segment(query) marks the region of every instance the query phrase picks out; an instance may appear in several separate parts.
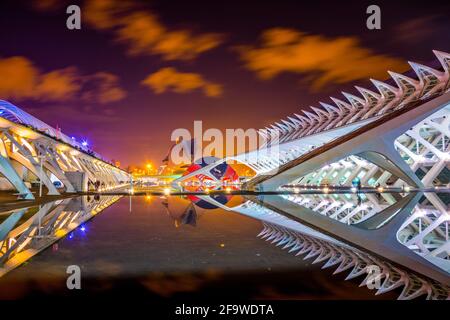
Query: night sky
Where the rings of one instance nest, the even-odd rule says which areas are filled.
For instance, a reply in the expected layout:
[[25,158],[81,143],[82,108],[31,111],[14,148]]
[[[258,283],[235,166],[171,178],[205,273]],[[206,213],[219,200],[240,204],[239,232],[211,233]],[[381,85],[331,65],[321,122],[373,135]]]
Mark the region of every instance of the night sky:
[[[244,1],[147,1],[112,1],[108,0],[60,1],[40,1],[2,1],[0,7],[0,98],[8,100],[53,126],[59,126],[64,133],[81,139],[86,138],[94,149],[108,159],[120,160],[123,166],[151,160],[158,164],[165,156],[170,145],[170,133],[177,128],[192,129],[194,120],[203,120],[203,128],[261,128],[320,101],[331,102],[329,95],[341,98],[339,91],[355,93],[354,84],[369,87],[368,77],[382,80],[388,76],[387,70],[406,72],[408,60],[426,64],[434,60],[432,49],[450,52],[450,3],[445,1]],[[66,7],[70,4],[80,4],[82,30],[66,29]],[[377,3],[381,8],[381,30],[366,29],[366,7]]]

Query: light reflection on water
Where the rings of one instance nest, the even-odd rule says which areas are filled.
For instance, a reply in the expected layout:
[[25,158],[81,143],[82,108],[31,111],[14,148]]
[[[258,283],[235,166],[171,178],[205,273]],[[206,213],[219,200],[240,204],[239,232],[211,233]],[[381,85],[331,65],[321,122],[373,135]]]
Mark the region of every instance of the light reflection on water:
[[79,227],[81,232],[86,232],[86,227],[84,223],[91,219],[97,214],[120,199],[120,196],[114,196],[101,198],[86,196],[81,197],[64,199],[47,203],[38,207],[24,208],[1,214],[2,222],[0,226],[0,246],[1,250],[0,261],[0,277],[28,260],[60,239],[68,234],[70,240],[73,236],[72,231]]
[[[256,204],[243,196],[216,195],[211,196],[157,197],[127,197],[119,201],[119,197],[83,197],[63,200],[38,208],[18,210],[12,214],[0,214],[2,243],[1,270],[6,273],[48,247],[53,246],[33,259],[26,265],[0,280],[0,287],[23,282],[66,278],[65,269],[70,264],[81,265],[83,276],[90,279],[140,279],[140,284],[158,295],[167,296],[179,291],[199,290],[202,285],[231,274],[240,276],[259,273],[257,278],[261,279],[261,272],[268,283],[274,274],[292,278],[290,282],[280,285],[284,280],[277,280],[278,287],[272,283],[271,289],[262,289],[256,285],[252,296],[286,297],[284,291],[288,289],[288,297],[309,297],[372,298],[370,292],[355,288],[365,276],[350,285],[352,292],[344,290],[350,284],[338,278],[331,278],[328,272],[319,271],[320,265],[310,265],[322,255],[313,251],[330,249],[330,238],[314,231],[306,235],[314,239],[302,237],[312,248],[303,247],[303,256],[312,260],[307,262],[286,251],[294,246],[286,246],[298,236],[299,229],[290,229],[296,222],[279,216],[269,221],[255,208],[265,203]],[[265,237],[273,246],[257,238],[262,229],[266,231]],[[300,282],[295,285],[303,290],[293,290],[292,281]],[[311,290],[310,285],[321,286],[321,290]],[[292,225],[278,224],[284,219]],[[342,261],[334,267],[346,267]],[[347,272],[356,269],[356,265],[351,265]],[[324,215],[333,213],[331,208]],[[86,222],[95,215],[94,221]],[[396,297],[388,294],[384,298]],[[167,279],[169,274],[176,278]],[[105,209],[105,213],[95,216]],[[178,288],[174,291],[170,284]]]

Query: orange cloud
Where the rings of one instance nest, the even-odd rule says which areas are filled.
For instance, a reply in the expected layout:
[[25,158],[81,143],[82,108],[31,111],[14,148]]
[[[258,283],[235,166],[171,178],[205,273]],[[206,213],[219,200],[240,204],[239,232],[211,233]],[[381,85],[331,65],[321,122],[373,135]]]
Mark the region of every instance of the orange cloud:
[[23,97],[28,98],[34,95],[33,90],[36,85],[36,81],[39,74],[38,70],[34,67],[30,61],[26,58],[16,56],[18,57],[13,57],[4,59],[0,59],[0,72],[2,75],[0,78],[0,96],[7,98],[10,97]]
[[66,100],[70,98],[73,98],[76,93],[80,90],[81,86],[77,73],[76,68],[70,66],[69,68],[58,70],[53,71],[43,74],[39,78],[38,83],[34,89],[38,99],[44,100],[55,101],[59,101]]
[[274,28],[263,32],[259,46],[241,46],[236,48],[247,69],[255,72],[262,79],[271,79],[282,73],[290,73],[305,74],[312,82],[313,89],[319,89],[327,84],[334,83],[339,84],[370,77],[385,78],[387,69],[399,72],[407,70],[407,64],[402,60],[385,55],[376,54],[369,49],[362,47],[357,38],[353,37],[343,37],[329,38],[319,35],[312,35],[286,28]]
[[199,74],[195,73],[188,73],[178,72],[175,68],[168,67],[160,69],[156,72],[149,75],[140,83],[152,89],[155,93],[160,94],[169,91],[177,93],[187,93],[199,89],[203,90],[204,94],[209,97],[217,97],[221,96],[223,91],[221,85],[207,81]]
[[77,76],[74,68],[70,68],[57,70],[47,73],[41,73],[27,58],[19,56],[0,59],[0,74],[2,74],[0,81],[0,96],[5,98],[32,99],[47,101],[56,100],[64,100],[69,98],[80,89]]
[[135,6],[131,1],[127,0],[122,1],[106,0],[86,0],[83,6],[83,19],[93,27],[97,29],[103,30],[107,30],[118,26],[122,24],[120,20],[122,19],[121,15],[132,10]]
[[57,9],[55,8],[60,8],[63,3],[59,0],[38,0],[40,1],[35,1],[33,2],[33,6],[36,10],[43,11],[51,11]]
[[126,92],[119,85],[119,79],[116,75],[106,72],[99,72],[92,75],[85,77],[85,81],[89,84],[88,89],[84,89],[82,97],[84,100],[97,102],[101,104],[107,104],[107,103],[119,101],[126,97]]
[[0,97],[6,99],[14,99],[23,100],[28,99],[44,101],[66,101],[75,98],[83,92],[82,98],[101,103],[106,103],[116,101],[125,97],[126,93],[118,84],[118,80],[117,76],[107,73],[102,72],[86,76],[80,75],[75,67],[71,67],[55,70],[45,73],[41,72],[29,59],[20,56],[6,58],[0,59],[0,88]]
[[101,30],[110,30],[116,35],[116,40],[127,44],[129,48],[128,52],[133,55],[140,54],[160,55],[164,60],[190,60],[195,58],[202,53],[212,49],[220,45],[223,39],[222,35],[215,33],[194,34],[189,30],[182,29],[178,30],[170,30],[160,22],[156,15],[147,10],[141,10],[135,2],[127,1],[117,3],[111,0],[87,0],[83,9],[84,15],[84,19],[91,27]]

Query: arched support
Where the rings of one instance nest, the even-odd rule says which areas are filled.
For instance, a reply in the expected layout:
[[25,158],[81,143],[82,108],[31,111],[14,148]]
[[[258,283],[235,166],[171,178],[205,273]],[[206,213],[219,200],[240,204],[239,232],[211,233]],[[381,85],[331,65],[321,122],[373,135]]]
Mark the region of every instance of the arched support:
[[10,162],[6,157],[0,156],[0,171],[6,178],[15,188],[18,191],[21,198],[33,201],[34,197],[32,193],[25,184],[14,169]]
[[34,165],[24,156],[20,154],[15,153],[11,153],[10,158],[16,161],[23,166],[33,173],[36,177],[38,177],[47,188],[48,190],[48,195],[58,195],[60,194],[55,187],[48,176],[46,175],[45,170],[39,171],[41,170]]
[[18,150],[21,153],[14,152],[12,149],[9,156],[18,162],[29,170],[38,177],[44,184],[48,190],[48,195],[60,195],[60,194],[55,187],[43,170],[38,169],[39,164],[34,158],[28,149],[24,148],[24,146],[17,141],[11,134],[4,130],[4,134]]
[[394,148],[391,148],[382,146],[382,148],[376,148],[378,152],[367,151],[357,154],[363,158],[371,162],[381,168],[391,173],[406,182],[411,186],[423,188],[423,184],[410,168],[399,155]]

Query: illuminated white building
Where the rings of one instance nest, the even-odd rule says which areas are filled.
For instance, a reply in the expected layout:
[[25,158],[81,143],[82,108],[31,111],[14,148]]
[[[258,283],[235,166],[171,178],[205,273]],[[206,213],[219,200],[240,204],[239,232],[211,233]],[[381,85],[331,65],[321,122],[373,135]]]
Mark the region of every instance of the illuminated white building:
[[21,198],[33,200],[34,196],[30,189],[33,182],[41,181],[47,190],[49,195],[57,195],[64,192],[88,191],[89,187],[97,184],[97,190],[109,190],[123,186],[129,181],[129,174],[101,159],[100,155],[92,151],[85,142],[78,142],[10,103],[6,101],[0,100],[0,126],[1,130],[0,139],[0,186],[4,189],[15,189]]

